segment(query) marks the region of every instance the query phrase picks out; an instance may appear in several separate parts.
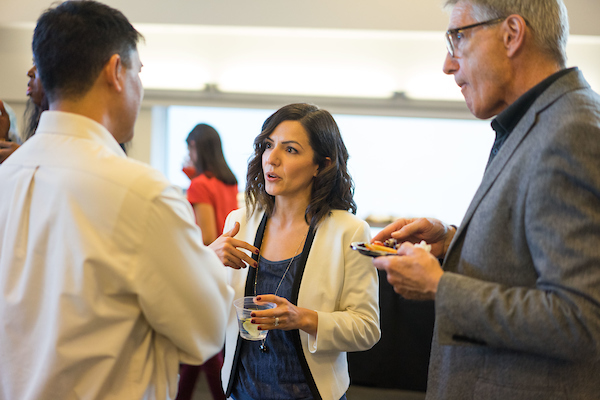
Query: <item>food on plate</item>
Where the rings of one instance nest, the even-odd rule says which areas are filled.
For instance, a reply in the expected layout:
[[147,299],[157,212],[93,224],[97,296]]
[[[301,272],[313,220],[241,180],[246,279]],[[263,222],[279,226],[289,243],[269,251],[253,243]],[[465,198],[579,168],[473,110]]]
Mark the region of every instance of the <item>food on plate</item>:
[[381,251],[391,253],[396,253],[396,251],[394,248],[388,247],[384,245],[378,244],[373,244],[365,243],[363,246],[369,250],[374,251]]
[[[356,250],[362,254],[368,256],[372,257],[389,256],[397,255],[397,249],[402,245],[392,238],[382,242],[377,241],[373,243],[354,242],[349,246],[354,250]],[[419,247],[429,252],[431,251],[431,245],[427,244],[424,240],[419,243],[414,245],[415,247]]]
[[[394,238],[390,238],[382,243],[378,242],[372,246],[377,246],[377,250],[391,252],[395,253],[398,248],[402,245]],[[419,247],[429,252],[431,251],[431,245],[422,240],[420,243],[414,244],[415,247]],[[376,249],[371,249],[374,250]]]
[[428,252],[431,252],[431,245],[426,243],[423,239],[420,243],[414,245],[415,247],[419,247],[422,248]]
[[394,238],[390,238],[383,242],[383,245],[392,248],[397,249],[400,247],[400,243]]

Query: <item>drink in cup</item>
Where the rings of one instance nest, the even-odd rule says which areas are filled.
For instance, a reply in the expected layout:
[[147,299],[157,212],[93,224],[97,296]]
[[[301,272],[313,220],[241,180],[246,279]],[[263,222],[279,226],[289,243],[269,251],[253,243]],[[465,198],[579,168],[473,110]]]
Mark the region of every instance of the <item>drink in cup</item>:
[[239,328],[241,337],[247,340],[256,341],[265,339],[268,332],[267,330],[258,330],[258,324],[251,324],[251,312],[256,311],[265,310],[275,308],[277,304],[269,302],[257,301],[255,296],[248,296],[235,300],[234,303],[237,315]]

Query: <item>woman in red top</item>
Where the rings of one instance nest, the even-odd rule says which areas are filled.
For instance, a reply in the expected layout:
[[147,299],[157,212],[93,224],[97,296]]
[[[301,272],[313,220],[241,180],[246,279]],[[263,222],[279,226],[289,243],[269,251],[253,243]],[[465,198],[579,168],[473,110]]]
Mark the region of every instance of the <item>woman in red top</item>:
[[[204,244],[208,245],[221,235],[226,217],[232,211],[238,208],[237,197],[238,192],[236,179],[226,162],[223,154],[221,141],[218,132],[212,127],[206,124],[198,124],[190,133],[186,141],[188,145],[189,155],[197,174],[192,180],[187,193],[187,199],[193,206],[197,223],[201,229]],[[220,372],[223,362],[223,354],[220,353],[201,366],[181,365],[179,387],[177,400],[188,400],[192,398],[196,381],[201,370],[205,371],[210,389],[214,399],[225,399],[221,383]]]
[[221,142],[218,132],[212,127],[205,124],[199,124],[192,130],[187,139],[189,155],[198,175],[192,179],[187,195],[188,200],[194,208],[197,223],[202,231],[204,243],[208,245],[221,235],[226,217],[232,211],[238,208],[237,203],[237,181],[227,164],[223,155]]

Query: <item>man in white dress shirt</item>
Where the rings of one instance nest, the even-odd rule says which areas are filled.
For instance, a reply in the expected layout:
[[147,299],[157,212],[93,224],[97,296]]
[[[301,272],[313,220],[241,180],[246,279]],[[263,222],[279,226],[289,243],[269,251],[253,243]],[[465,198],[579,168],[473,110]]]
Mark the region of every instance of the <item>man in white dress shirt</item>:
[[51,108],[43,114],[36,134],[0,166],[0,363],[0,400],[137,399],[168,399],[176,396],[179,363],[200,364],[221,350],[233,293],[225,281],[225,271],[215,254],[204,246],[189,204],[161,174],[144,164],[128,159],[118,144],[130,141],[143,94],[137,45],[140,35],[119,11],[93,1],[68,1],[46,11],[39,19],[33,37],[33,52]]

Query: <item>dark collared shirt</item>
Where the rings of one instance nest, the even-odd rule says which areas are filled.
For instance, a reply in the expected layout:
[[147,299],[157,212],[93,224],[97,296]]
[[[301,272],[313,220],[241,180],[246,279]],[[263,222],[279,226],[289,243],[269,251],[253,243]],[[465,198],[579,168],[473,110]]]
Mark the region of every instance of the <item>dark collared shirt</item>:
[[544,91],[552,85],[558,79],[575,69],[576,68],[570,68],[559,71],[553,74],[529,90],[503,111],[491,122],[492,129],[496,132],[496,137],[490,155],[486,168],[488,167],[510,134],[528,110]]

